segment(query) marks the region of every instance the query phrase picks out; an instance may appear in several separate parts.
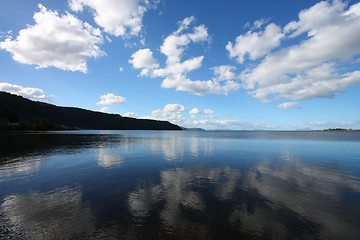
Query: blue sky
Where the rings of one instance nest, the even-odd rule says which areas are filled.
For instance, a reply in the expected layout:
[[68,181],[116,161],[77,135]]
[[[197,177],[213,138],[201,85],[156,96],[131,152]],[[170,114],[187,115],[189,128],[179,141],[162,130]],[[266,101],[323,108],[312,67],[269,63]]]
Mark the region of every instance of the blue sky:
[[272,129],[291,130],[295,129],[360,128],[360,22],[360,3],[356,1],[274,1],[258,0],[250,1],[122,0],[87,0],[51,1],[15,0],[0,2],[0,90],[62,106],[71,106],[134,117],[165,120],[187,127],[199,127],[207,129]]

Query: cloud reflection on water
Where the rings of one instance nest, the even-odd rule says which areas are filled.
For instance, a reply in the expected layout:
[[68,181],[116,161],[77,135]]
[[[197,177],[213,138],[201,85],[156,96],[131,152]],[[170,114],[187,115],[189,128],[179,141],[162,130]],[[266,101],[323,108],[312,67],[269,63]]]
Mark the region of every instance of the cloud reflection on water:
[[92,220],[91,210],[82,202],[82,194],[80,189],[63,187],[44,193],[32,192],[28,194],[9,195],[4,198],[1,207],[1,222],[2,234],[8,237],[23,239],[55,239],[86,238],[92,234],[94,230]]
[[264,237],[271,239],[298,238],[330,238],[355,239],[360,233],[358,226],[359,218],[359,209],[354,202],[344,200],[344,191],[348,191],[347,196],[359,197],[360,187],[359,179],[353,179],[345,172],[338,169],[321,166],[309,165],[297,161],[289,164],[275,166],[264,160],[248,171],[233,169],[229,167],[215,169],[209,168],[193,168],[189,169],[179,168],[161,171],[161,184],[139,188],[129,194],[129,209],[133,216],[140,219],[154,218],[158,211],[159,221],[163,229],[170,229],[174,232],[180,233],[186,230],[189,235],[192,230],[189,226],[196,226],[200,230],[196,232],[198,238],[205,238],[210,231],[217,227],[208,217],[211,216],[216,218],[217,211],[213,204],[224,210],[222,214],[227,214],[227,225],[233,230],[244,236],[259,238]]
[[182,138],[173,136],[169,134],[165,134],[163,137],[159,138],[152,138],[150,142],[150,147],[152,152],[156,153],[160,153],[163,154],[164,159],[168,160],[169,161],[177,159],[179,160],[184,158],[183,157],[184,151],[183,140]]
[[221,199],[228,199],[232,194],[235,188],[236,181],[240,173],[229,168],[221,169],[211,169],[203,168],[188,170],[179,168],[161,172],[161,184],[146,188],[140,188],[129,194],[129,208],[134,217],[141,218],[145,218],[149,216],[151,211],[155,209],[160,205],[160,221],[163,227],[169,231],[176,231],[179,235],[179,231],[184,236],[191,236],[199,239],[203,239],[209,231],[209,227],[205,224],[192,221],[187,216],[189,212],[202,212],[207,208],[202,194],[195,189],[201,187],[205,182],[216,185],[215,195]]
[[[335,145],[300,142],[247,141],[195,133],[151,132],[141,132],[137,135],[125,134],[93,136],[74,136],[74,142],[70,137],[54,138],[64,143],[52,151],[52,145],[35,155],[30,150],[22,157],[7,158],[0,166],[0,177],[13,180],[17,195],[12,189],[2,196],[0,207],[1,233],[26,239],[49,238],[62,235],[66,238],[119,239],[139,239],[149,236],[155,238],[207,239],[216,236],[226,239],[256,238],[279,239],[356,239],[360,234],[359,226],[360,218],[360,180],[351,173],[342,170],[346,164],[332,160],[343,154],[344,158],[357,155],[343,151],[334,157],[331,152],[318,150],[318,146],[333,146]],[[43,193],[30,189],[45,185],[49,175],[58,188],[52,191]],[[67,185],[83,186],[73,188]],[[20,178],[32,174],[30,178]],[[3,182],[5,190],[8,182]],[[41,158],[46,160],[41,164]]]
[[0,182],[7,180],[8,180],[13,177],[20,178],[21,176],[25,176],[33,173],[39,169],[42,159],[40,156],[23,156],[25,157],[20,157],[13,159],[8,160],[10,161],[5,162],[0,165]]
[[[302,221],[307,224],[312,223],[319,226],[319,236],[326,238],[345,239],[355,239],[360,234],[360,230],[358,224],[360,220],[360,210],[355,202],[359,200],[352,202],[351,196],[354,198],[359,198],[360,188],[360,180],[353,177],[346,172],[335,167],[310,165],[297,161],[294,163],[273,167],[270,162],[262,162],[247,174],[247,178],[243,188],[249,191],[255,189],[258,193],[267,200],[272,210],[276,213],[283,211],[285,209],[289,210]],[[238,214],[239,220],[248,213]]]
[[102,146],[101,145],[99,149],[98,160],[98,165],[104,168],[109,168],[118,166],[122,164],[124,160],[125,159],[117,154],[109,154],[107,149]]
[[[165,159],[169,161],[178,160],[183,160],[186,154],[190,154],[194,157],[198,157],[202,153],[205,155],[210,155],[213,153],[215,146],[215,140],[211,138],[202,138],[197,135],[196,132],[189,133],[169,132],[165,132],[163,135],[152,138],[150,142],[150,148],[153,153],[161,153]],[[186,136],[178,136],[182,134]]]

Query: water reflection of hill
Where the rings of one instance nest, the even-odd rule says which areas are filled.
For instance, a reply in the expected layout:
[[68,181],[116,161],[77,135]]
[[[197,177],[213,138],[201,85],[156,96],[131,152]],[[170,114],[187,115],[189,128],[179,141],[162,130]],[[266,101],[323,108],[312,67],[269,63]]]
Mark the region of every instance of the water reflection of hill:
[[41,133],[27,133],[18,133],[0,134],[0,144],[2,147],[0,153],[0,161],[10,158],[15,158],[19,156],[30,155],[39,155],[48,154],[56,152],[69,152],[78,150],[84,148],[90,148],[97,147],[101,144],[107,143],[108,144],[117,144],[122,141],[124,141],[124,136],[120,135],[102,134],[63,134]]
[[16,173],[19,178],[19,174],[28,174],[33,172],[39,168],[42,160],[47,156],[51,156],[55,154],[79,154],[85,149],[99,149],[98,162],[101,167],[108,167],[120,164],[123,160],[121,156],[113,155],[109,155],[106,149],[122,145],[130,145],[138,140],[127,135],[97,134],[64,134],[42,133],[10,133],[8,134],[1,134],[0,141],[1,150],[0,151],[0,181],[5,177],[10,177]]

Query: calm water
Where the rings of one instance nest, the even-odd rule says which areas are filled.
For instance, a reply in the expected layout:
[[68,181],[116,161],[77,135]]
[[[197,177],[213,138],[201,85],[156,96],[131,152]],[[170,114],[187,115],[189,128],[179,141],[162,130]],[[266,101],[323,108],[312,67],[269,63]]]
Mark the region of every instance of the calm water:
[[78,131],[72,132],[18,133],[0,135],[0,239],[166,239],[359,239],[360,233],[360,132],[202,132],[180,131]]

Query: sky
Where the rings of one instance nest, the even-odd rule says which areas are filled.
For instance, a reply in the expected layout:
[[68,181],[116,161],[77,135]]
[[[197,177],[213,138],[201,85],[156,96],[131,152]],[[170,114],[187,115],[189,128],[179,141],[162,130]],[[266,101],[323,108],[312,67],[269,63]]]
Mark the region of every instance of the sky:
[[5,91],[38,101],[46,102],[60,106],[76,107],[131,117],[164,120],[189,128],[240,130],[285,130],[343,128],[360,129],[360,3],[356,1],[269,0],[224,0],[198,1],[176,0],[0,0],[0,91]]

